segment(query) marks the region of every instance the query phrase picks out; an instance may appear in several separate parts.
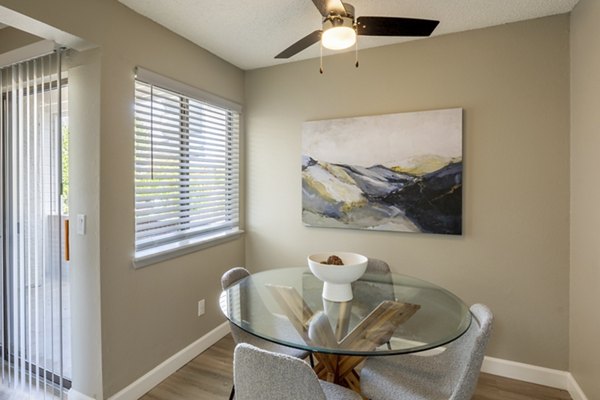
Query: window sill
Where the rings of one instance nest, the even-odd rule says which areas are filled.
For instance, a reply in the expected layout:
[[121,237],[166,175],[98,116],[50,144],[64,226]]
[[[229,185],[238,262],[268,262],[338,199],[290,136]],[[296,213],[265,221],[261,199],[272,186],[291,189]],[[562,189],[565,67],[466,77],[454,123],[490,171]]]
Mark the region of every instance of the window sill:
[[219,233],[209,236],[177,242],[150,249],[142,251],[136,253],[133,260],[133,267],[136,269],[144,267],[204,249],[211,247],[236,239],[245,233],[243,230],[235,229],[228,231]]

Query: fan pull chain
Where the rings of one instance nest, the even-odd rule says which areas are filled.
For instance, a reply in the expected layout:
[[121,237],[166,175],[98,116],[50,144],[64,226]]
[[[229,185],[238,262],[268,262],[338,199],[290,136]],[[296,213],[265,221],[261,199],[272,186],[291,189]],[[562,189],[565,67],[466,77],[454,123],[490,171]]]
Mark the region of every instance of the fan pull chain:
[[359,67],[358,54],[358,35],[357,35],[355,43],[355,67],[357,68]]
[[319,71],[321,75],[322,74],[324,73],[323,64],[323,49],[322,40],[320,43],[320,67]]

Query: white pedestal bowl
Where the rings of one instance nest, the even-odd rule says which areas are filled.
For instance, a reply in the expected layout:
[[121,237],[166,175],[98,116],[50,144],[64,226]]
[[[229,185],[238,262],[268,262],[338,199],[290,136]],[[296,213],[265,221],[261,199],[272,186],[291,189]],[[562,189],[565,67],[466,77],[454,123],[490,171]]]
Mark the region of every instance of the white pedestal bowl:
[[[311,271],[317,278],[324,282],[323,293],[323,298],[330,301],[339,302],[351,301],[353,297],[351,283],[357,280],[364,274],[368,262],[368,258],[360,254],[345,252],[324,252],[311,255],[308,258],[308,264]],[[343,261],[344,265],[333,265],[321,264],[332,255],[336,255]]]

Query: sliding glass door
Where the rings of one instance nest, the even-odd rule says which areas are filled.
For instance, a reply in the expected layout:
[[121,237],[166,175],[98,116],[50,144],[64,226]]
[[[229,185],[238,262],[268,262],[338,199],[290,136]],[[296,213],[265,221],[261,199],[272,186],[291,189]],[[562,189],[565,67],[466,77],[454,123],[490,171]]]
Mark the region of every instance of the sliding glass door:
[[2,354],[0,362],[2,383],[17,391],[39,398],[57,395],[62,397],[63,389],[69,387],[70,363],[68,248],[64,239],[68,228],[66,197],[68,182],[66,174],[67,155],[65,151],[68,138],[66,112],[67,88],[65,75],[61,73],[59,52],[0,69],[0,86],[2,97],[2,107],[0,111],[1,151],[0,220],[1,224],[0,325],[0,343]]

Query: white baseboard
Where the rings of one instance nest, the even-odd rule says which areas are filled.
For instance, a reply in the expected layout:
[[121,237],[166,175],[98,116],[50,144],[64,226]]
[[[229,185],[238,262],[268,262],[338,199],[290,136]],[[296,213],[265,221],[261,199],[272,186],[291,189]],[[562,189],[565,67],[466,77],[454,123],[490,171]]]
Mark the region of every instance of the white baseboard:
[[486,356],[482,366],[482,372],[531,383],[543,385],[568,391],[574,400],[588,400],[570,372],[547,368],[501,359]]
[[588,399],[575,379],[572,374],[569,373],[569,375],[567,383],[567,390],[570,394],[573,400],[588,400]]
[[131,384],[109,398],[108,400],[137,400],[142,396],[201,353],[210,347],[230,332],[229,326],[228,322],[225,322],[214,329],[163,362],[143,376],[135,381]]
[[[229,324],[225,322],[160,364],[152,370],[128,386],[109,398],[108,400],[137,400],[165,379],[215,343],[229,333]],[[568,391],[574,400],[588,400],[570,372],[552,369],[506,360],[490,357],[485,357],[482,367],[482,372],[523,381],[556,388]],[[69,393],[69,400],[94,400],[89,397],[72,390]]]
[[68,392],[68,397],[67,395],[68,400],[95,400],[95,399],[79,392],[73,389],[70,389]]
[[482,366],[482,372],[484,372],[505,377],[565,390],[567,389],[568,372],[559,370],[552,369],[501,359],[486,356]]

